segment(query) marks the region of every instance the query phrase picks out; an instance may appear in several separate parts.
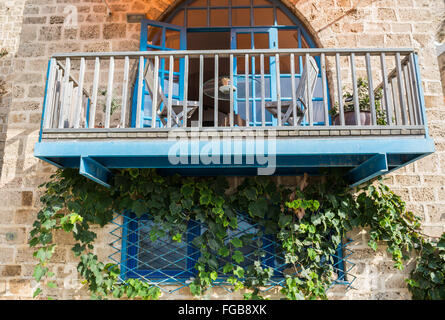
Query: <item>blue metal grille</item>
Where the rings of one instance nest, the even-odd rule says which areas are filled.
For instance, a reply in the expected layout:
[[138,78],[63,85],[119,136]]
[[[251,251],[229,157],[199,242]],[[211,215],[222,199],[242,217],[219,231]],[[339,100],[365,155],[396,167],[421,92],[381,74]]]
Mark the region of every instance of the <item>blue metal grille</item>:
[[[125,215],[117,214],[112,221],[115,227],[110,233],[115,238],[110,244],[114,252],[108,257],[119,266],[121,271],[120,276],[121,281],[133,278],[137,278],[159,288],[164,292],[171,293],[189,285],[197,274],[195,264],[199,261],[200,253],[196,240],[209,232],[205,225],[197,221],[182,221],[186,230],[180,242],[173,241],[166,231],[162,229],[161,224],[157,223],[150,214],[146,214],[139,218],[130,213]],[[244,259],[239,265],[245,268],[258,260],[263,268],[271,268],[274,272],[267,285],[263,287],[261,291],[267,291],[273,288],[279,288],[285,285],[285,276],[295,272],[286,261],[280,251],[281,245],[276,241],[274,236],[265,234],[262,227],[254,223],[247,215],[241,214],[238,217],[238,229],[230,231],[224,241],[232,253],[234,249],[229,241],[233,238],[241,238],[244,246],[236,249],[242,252]],[[333,262],[323,262],[332,263],[335,278],[332,285],[339,284],[344,285],[350,288],[356,277],[350,273],[355,264],[348,259],[353,252],[348,246],[351,240],[340,244],[332,258]],[[226,263],[231,261],[230,257],[223,257],[218,255],[215,249],[209,244],[210,251],[217,261],[219,278],[211,285],[221,287],[228,291],[233,291],[227,280],[227,276],[223,273],[223,268]]]

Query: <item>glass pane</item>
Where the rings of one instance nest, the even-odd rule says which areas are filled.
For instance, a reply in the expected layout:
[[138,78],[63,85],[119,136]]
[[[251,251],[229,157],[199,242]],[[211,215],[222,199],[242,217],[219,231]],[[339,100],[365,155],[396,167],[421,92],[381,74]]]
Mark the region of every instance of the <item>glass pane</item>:
[[[237,33],[236,36],[236,48],[239,49],[250,49],[252,48],[251,39],[251,33]],[[236,57],[237,71],[238,74],[246,72],[245,71],[245,58],[243,57]]]
[[203,27],[207,26],[207,10],[188,10],[187,13],[187,26],[190,27]]
[[179,50],[180,49],[180,31],[176,30],[168,29],[166,29],[166,40],[165,47],[167,48]]
[[[261,105],[261,101],[257,101],[256,104],[256,113],[255,111],[256,119],[256,125],[259,126],[261,125],[262,115]],[[272,120],[272,114],[266,110],[265,111],[265,118],[266,124],[271,124]]]
[[179,12],[175,14],[171,21],[169,23],[180,26],[184,26],[185,25],[184,16],[184,10],[180,10]]
[[[254,57],[255,67],[255,71],[254,69],[255,74],[261,74],[261,57],[259,56],[255,56],[257,57]],[[269,74],[270,72],[270,62],[272,58],[270,58],[266,56],[264,56],[264,72],[265,74]]]
[[237,33],[236,36],[236,48],[239,49],[250,49],[252,48],[251,39],[251,33]]
[[[181,59],[174,59],[173,67],[174,65],[173,71],[175,72],[179,72],[179,70],[180,60],[183,60]],[[169,58],[168,58],[166,59],[165,60],[165,66],[164,70],[167,71],[171,70],[170,69],[170,65]],[[168,77],[168,71],[166,74],[166,77]],[[162,58],[161,60],[163,60]]]
[[232,9],[232,26],[251,26],[250,15],[250,9],[246,8],[244,9]]
[[186,270],[186,265],[187,247],[185,242],[178,243],[173,241],[170,236],[166,236],[159,238],[154,242],[151,241],[150,236],[150,231],[154,226],[154,221],[139,221],[139,235],[138,265],[138,269],[147,270],[152,270],[156,269],[161,270]]
[[[271,81],[270,76],[265,76],[264,81],[265,97],[266,99],[270,98],[271,94],[271,90],[270,89],[271,85]],[[254,89],[255,91],[255,98],[257,99],[261,99],[261,78],[260,76],[256,76],[256,81]]]
[[194,2],[188,4],[188,7],[206,7],[207,5],[207,0],[197,0],[193,1]]
[[294,29],[296,30],[278,30],[278,44],[279,48],[298,48],[298,30]]
[[252,0],[232,0],[232,7],[237,6],[250,6],[250,1]]
[[158,27],[150,26],[148,28],[148,37],[147,35],[148,43],[149,45],[160,46],[162,46],[162,28]]
[[301,44],[302,42],[301,47],[304,48],[309,48],[309,47],[308,43],[303,35],[302,34],[301,40]]
[[254,33],[254,48],[257,49],[268,49],[270,48],[269,41],[269,34],[267,33]]
[[270,1],[266,0],[253,0],[253,5],[256,6],[269,6],[273,4]]
[[280,8],[276,8],[277,20],[277,24],[280,25],[295,25],[291,20]]
[[[298,48],[298,30],[278,30],[278,44],[279,48]],[[290,56],[282,56],[280,62],[280,73],[291,73],[290,66]],[[296,59],[295,70],[298,74],[299,70],[299,59]]]
[[257,26],[270,26],[274,25],[273,8],[255,8],[254,11],[254,25]]
[[211,9],[210,12],[210,26],[229,26],[229,18],[228,9]]
[[223,6],[228,7],[229,5],[229,4],[228,0],[210,0],[210,6],[212,7],[219,6]]
[[221,49],[230,49],[230,32],[191,32],[187,34],[187,46],[189,50],[212,50],[212,49],[216,50]]
[[[254,36],[254,45],[255,49],[268,49],[270,48],[269,41],[269,34],[267,33],[255,33]],[[261,61],[260,57],[256,57],[255,60],[255,70],[254,70],[256,74],[260,74],[261,70],[260,59]],[[268,61],[269,59],[265,57],[264,62],[264,72],[269,74],[270,70]]]

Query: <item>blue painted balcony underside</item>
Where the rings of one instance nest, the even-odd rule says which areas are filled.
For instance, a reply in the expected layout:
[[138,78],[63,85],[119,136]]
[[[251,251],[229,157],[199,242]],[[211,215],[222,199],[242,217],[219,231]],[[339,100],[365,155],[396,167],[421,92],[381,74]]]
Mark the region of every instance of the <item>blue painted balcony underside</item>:
[[[276,139],[272,143],[267,140],[241,140],[237,150],[229,150],[222,140],[214,140],[209,156],[202,155],[203,148],[209,147],[209,141],[190,142],[184,141],[181,147],[176,141],[162,140],[122,141],[48,141],[38,142],[35,146],[35,156],[56,166],[66,168],[80,168],[80,173],[106,186],[112,174],[108,169],[125,168],[158,168],[165,174],[178,173],[186,175],[258,175],[258,168],[275,166],[274,175],[296,175],[304,173],[317,174],[320,168],[342,167],[346,170],[352,185],[356,185],[379,175],[385,174],[419,159],[434,152],[434,143],[432,139],[419,137],[398,137],[384,138],[374,138],[300,139]],[[169,159],[168,154],[173,148],[185,150],[186,157],[179,163],[179,155]],[[255,156],[255,150],[262,150],[266,152],[260,153],[260,157]]]

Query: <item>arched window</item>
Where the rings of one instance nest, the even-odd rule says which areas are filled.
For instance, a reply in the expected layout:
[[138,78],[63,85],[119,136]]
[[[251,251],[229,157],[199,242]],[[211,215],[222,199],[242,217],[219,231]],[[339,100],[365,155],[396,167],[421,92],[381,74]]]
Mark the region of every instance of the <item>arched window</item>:
[[[299,20],[279,1],[270,0],[189,0],[181,3],[161,21],[143,20],[141,31],[141,50],[211,50],[308,48],[315,47],[315,42]],[[261,125],[262,117],[260,105],[261,98],[260,89],[261,64],[259,58],[251,57],[248,63],[241,57],[237,57],[232,68],[237,89],[234,99],[235,113],[244,121],[249,113],[249,126]],[[284,56],[279,62],[281,100],[292,100],[291,81],[291,64],[289,56]],[[265,60],[263,68],[266,83],[265,88],[265,101],[272,101],[276,95],[276,65],[274,57]],[[199,93],[199,59],[190,60],[188,83],[188,98],[197,101]],[[181,99],[183,91],[183,59],[175,59],[173,99]],[[321,79],[319,79],[313,97],[314,122],[324,123]],[[213,114],[210,109],[213,104],[212,97],[204,94],[203,126],[212,126]],[[168,61],[161,59],[159,69],[163,91],[168,93]],[[204,60],[204,88],[213,77],[215,72],[212,57]],[[220,58],[218,75],[222,76],[231,74],[229,58]],[[151,116],[151,100],[147,91],[144,103],[145,125],[150,126]],[[246,65],[251,79],[249,86],[249,104],[246,108],[245,83],[237,80],[244,76]],[[303,55],[295,59],[296,80],[298,84],[304,66]],[[219,109],[222,113],[219,119],[224,118],[224,112],[228,107],[228,101],[219,96]],[[276,120],[267,110],[264,115],[268,126],[276,124]],[[161,128],[162,123],[158,122]]]

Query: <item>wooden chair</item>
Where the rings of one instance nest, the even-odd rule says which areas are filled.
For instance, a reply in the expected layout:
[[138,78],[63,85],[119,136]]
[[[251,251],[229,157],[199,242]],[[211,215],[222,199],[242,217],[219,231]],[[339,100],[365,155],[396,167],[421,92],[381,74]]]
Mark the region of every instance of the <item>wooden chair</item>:
[[[294,119],[293,112],[292,101],[281,101],[281,114],[282,124],[288,123],[293,126],[296,125],[300,125],[306,112],[311,105],[312,107],[312,98],[314,90],[315,90],[316,82],[319,70],[315,59],[311,56],[309,59],[309,66],[306,65],[303,70],[296,93],[296,97],[297,101],[300,101],[303,108],[297,103],[297,112],[296,119]],[[277,101],[266,102],[266,108],[276,119],[278,115]],[[308,76],[310,81],[307,81]],[[309,82],[309,86],[306,85]]]
[[[168,109],[168,100],[163,93],[161,85],[159,83],[157,93],[157,103],[156,107],[157,113],[163,125],[167,125]],[[178,127],[184,118],[184,102],[176,99],[172,99],[171,111],[172,121],[172,125],[176,124]],[[148,58],[147,61],[144,76],[146,85],[153,102],[154,92],[154,81],[155,77],[154,72],[154,68],[152,63]],[[188,120],[191,117],[195,111],[199,106],[199,101],[186,101],[186,116]],[[162,111],[161,108],[161,104],[163,104]]]

